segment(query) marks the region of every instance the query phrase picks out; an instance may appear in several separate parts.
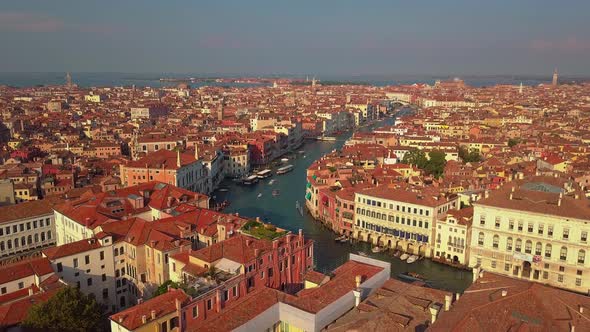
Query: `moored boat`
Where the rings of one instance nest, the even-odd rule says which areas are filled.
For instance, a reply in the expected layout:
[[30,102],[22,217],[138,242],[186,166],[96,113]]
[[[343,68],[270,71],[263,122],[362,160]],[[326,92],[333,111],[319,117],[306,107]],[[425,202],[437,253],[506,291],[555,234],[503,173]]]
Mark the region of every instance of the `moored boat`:
[[268,177],[272,176],[272,171],[270,169],[266,169],[256,173],[256,176],[260,179],[268,178]]
[[280,195],[280,191],[278,190],[273,190],[272,193],[273,196],[277,196]]
[[368,254],[364,252],[360,251],[359,250],[358,255],[365,257],[368,257]]
[[378,246],[373,247],[371,250],[373,253],[379,253],[381,250],[382,249]]
[[404,260],[408,259],[409,255],[405,253],[400,256],[400,260],[404,261]]
[[418,259],[418,256],[414,255],[410,255],[412,256],[408,257],[406,262],[409,264],[413,263],[414,262]]
[[258,182],[258,177],[255,175],[250,175],[242,180],[242,183],[246,185],[249,185],[254,184]]

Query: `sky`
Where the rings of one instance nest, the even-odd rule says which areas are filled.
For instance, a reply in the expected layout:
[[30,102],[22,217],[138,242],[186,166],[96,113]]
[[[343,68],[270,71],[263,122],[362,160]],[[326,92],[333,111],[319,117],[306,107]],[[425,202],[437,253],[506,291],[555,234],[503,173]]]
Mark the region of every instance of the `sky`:
[[579,76],[590,75],[590,1],[500,0],[489,1],[465,0],[410,1],[344,0],[277,0],[271,1],[249,0],[136,1],[132,0],[103,1],[19,0],[0,2],[0,72],[66,72],[190,73],[278,75],[390,75],[395,74],[428,75],[550,75],[556,67],[562,75]]

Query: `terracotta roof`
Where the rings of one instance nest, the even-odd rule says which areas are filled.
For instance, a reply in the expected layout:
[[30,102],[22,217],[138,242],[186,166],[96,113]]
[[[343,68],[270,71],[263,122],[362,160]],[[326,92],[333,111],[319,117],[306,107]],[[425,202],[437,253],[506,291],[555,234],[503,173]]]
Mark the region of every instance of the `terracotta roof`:
[[5,265],[0,268],[0,284],[2,284],[15,280],[35,275],[39,276],[43,276],[54,272],[48,259],[46,258],[33,258],[35,259],[30,259],[11,264]]
[[176,299],[180,300],[182,305],[186,304],[191,298],[180,289],[170,289],[168,292],[129,308],[110,316],[110,319],[120,325],[129,330],[134,330],[144,325],[142,322],[142,317],[144,314],[148,318],[148,322],[152,322],[151,315],[153,309],[156,313],[156,319],[160,318],[176,311]]
[[61,201],[52,197],[52,199],[48,199],[26,202],[14,205],[0,207],[0,223],[3,223],[21,219],[35,217],[39,216],[52,214],[53,210],[53,206]]
[[[430,331],[562,331],[570,331],[570,327],[574,326],[577,331],[590,331],[590,297],[534,283],[487,272],[470,286],[448,312],[444,312],[430,329]],[[582,313],[579,308],[585,308]]]
[[92,238],[90,239],[85,239],[54,247],[48,248],[43,250],[43,254],[48,258],[52,260],[77,254],[91,250],[101,248],[101,245],[96,239]]

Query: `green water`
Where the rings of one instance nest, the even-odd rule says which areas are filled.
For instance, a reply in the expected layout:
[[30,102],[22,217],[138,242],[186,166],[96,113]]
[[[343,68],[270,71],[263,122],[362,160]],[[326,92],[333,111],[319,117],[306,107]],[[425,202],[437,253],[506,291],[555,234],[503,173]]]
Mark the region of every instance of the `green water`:
[[[296,209],[296,200],[304,206],[306,181],[306,170],[314,160],[329,152],[342,146],[352,133],[347,133],[338,137],[338,141],[310,141],[300,148],[305,154],[296,153],[288,156],[289,160],[288,164],[294,165],[293,171],[283,175],[275,175],[250,186],[239,185],[229,180],[220,185],[230,191],[213,193],[218,201],[226,199],[232,203],[224,212],[238,213],[243,216],[258,217],[279,227],[296,232],[301,228],[305,236],[315,241],[315,252],[316,270],[324,273],[329,272],[347,260],[348,254],[362,251],[374,258],[387,261],[392,264],[392,277],[402,272],[412,271],[423,275],[433,287],[456,292],[461,292],[468,287],[472,279],[471,272],[459,270],[427,260],[422,260],[409,265],[388,253],[372,253],[368,244],[363,243],[353,244],[342,244],[334,241],[336,235],[316,221],[306,212],[302,217]],[[387,118],[374,125],[360,130],[370,130],[376,126],[393,124],[394,118]],[[273,190],[279,190],[279,196],[272,196]],[[270,179],[274,179],[274,183],[270,185]],[[263,195],[258,198],[259,193]]]

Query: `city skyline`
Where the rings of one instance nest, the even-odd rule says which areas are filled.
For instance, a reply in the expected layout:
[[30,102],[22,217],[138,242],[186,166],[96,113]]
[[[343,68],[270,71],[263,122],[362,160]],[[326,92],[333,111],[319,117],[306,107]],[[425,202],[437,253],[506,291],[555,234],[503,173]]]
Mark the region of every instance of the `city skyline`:
[[315,74],[323,76],[342,75],[347,76],[413,74],[418,75],[490,75],[494,74],[551,75],[553,68],[558,67],[561,77],[589,75],[590,28],[585,22],[589,4],[582,3],[569,7],[547,2],[498,2],[478,4],[462,1],[441,4],[434,2],[416,4],[375,1],[368,3],[336,2],[284,4],[263,1],[218,3],[186,3],[175,1],[164,4],[147,3],[101,4],[42,3],[36,0],[0,5],[0,42],[6,46],[0,72],[115,72],[146,73],[161,72],[271,75],[276,74],[290,75]]

